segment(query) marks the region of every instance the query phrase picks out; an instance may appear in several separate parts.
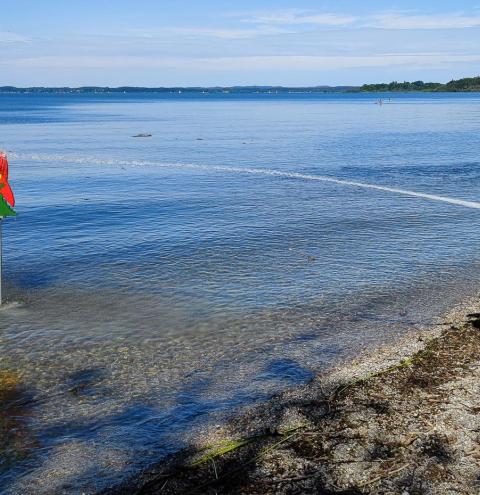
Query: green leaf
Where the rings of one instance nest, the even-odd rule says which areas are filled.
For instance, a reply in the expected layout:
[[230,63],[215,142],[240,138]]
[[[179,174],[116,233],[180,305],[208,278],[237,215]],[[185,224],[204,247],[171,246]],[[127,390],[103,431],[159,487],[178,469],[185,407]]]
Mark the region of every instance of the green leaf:
[[0,197],[0,217],[16,216],[16,212],[10,207],[3,197]]

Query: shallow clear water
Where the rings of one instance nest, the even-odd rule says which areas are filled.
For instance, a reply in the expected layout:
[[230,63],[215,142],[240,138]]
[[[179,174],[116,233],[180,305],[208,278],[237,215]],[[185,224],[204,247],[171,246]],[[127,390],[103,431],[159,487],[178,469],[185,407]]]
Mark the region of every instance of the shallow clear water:
[[[194,429],[242,405],[262,400],[287,387],[309,380],[314,372],[431,321],[448,306],[477,291],[480,262],[478,251],[479,210],[397,193],[320,180],[319,176],[471,201],[480,201],[480,95],[394,95],[392,104],[374,105],[379,95],[4,95],[0,95],[0,145],[10,153],[11,182],[17,197],[19,218],[4,222],[4,273],[8,302],[0,312],[0,367],[22,371],[28,403],[25,435],[30,439],[29,455],[3,468],[0,485],[5,493],[90,493],[125,477],[186,444]],[[137,133],[152,133],[151,138],[132,138]]]

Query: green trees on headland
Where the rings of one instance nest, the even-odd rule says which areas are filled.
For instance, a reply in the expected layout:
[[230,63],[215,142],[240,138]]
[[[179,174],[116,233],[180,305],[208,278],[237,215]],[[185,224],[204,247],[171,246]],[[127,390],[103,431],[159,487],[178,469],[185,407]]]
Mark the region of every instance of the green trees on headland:
[[457,80],[453,80],[445,84],[439,83],[418,81],[412,82],[396,82],[377,84],[364,84],[359,90],[363,92],[388,91],[404,92],[407,91],[423,91],[446,92],[473,92],[480,91],[480,76],[476,77],[470,78],[465,78]]
[[361,91],[369,92],[374,91],[436,91],[443,86],[441,83],[425,82],[421,81],[409,82],[397,82],[395,81],[390,83],[372,84],[366,84],[361,87]]
[[447,91],[480,91],[480,76],[470,78],[465,78],[457,80],[453,80],[446,84],[445,87]]

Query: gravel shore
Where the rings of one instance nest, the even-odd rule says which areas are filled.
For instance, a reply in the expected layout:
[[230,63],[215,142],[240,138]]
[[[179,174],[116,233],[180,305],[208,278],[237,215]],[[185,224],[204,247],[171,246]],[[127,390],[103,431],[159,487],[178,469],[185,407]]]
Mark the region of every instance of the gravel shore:
[[154,467],[123,487],[104,492],[110,494],[136,493],[140,495],[197,493],[204,494],[387,494],[414,495],[469,494],[480,493],[480,303],[472,300],[452,311],[432,330],[409,336],[394,345],[377,350],[315,379],[308,385],[279,395],[266,404],[249,409],[223,426],[208,431],[187,451]]

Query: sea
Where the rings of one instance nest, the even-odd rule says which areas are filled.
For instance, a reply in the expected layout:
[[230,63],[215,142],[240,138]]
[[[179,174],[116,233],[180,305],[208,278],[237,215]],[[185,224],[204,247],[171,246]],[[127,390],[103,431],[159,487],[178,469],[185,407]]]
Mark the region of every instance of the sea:
[[0,145],[9,155],[11,185],[15,193],[17,218],[3,220],[3,303],[0,309],[0,370],[19,376],[19,393],[10,404],[0,404],[0,420],[9,427],[0,462],[0,494],[93,494],[115,485],[190,445],[202,429],[218,426],[234,413],[308,381],[339,363],[433,325],[452,306],[478,293],[480,274],[480,94],[374,93],[184,93],[66,94],[0,94]]

